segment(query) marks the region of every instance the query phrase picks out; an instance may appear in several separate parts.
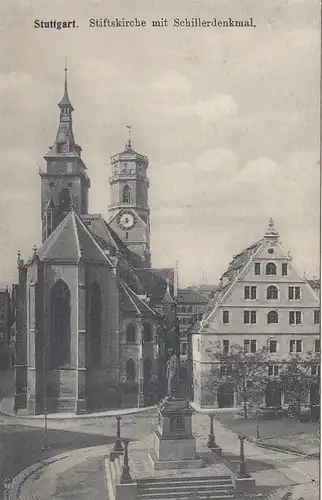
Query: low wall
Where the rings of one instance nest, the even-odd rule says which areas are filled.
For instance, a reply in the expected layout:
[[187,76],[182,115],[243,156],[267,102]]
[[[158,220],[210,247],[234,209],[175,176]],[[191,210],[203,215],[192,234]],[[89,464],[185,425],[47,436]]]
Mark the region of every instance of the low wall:
[[108,493],[109,500],[135,500],[137,497],[137,491],[138,489],[137,482],[134,482],[126,484],[121,484],[121,476],[122,470],[121,459],[119,455],[114,457],[105,459],[105,470]]

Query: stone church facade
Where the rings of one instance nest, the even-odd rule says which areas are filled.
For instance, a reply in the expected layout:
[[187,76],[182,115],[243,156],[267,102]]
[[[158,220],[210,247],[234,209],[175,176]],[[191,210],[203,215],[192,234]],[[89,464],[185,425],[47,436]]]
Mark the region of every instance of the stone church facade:
[[25,263],[18,252],[19,283],[16,288],[16,354],[15,409],[27,407],[30,414],[49,412],[84,412],[104,408],[153,403],[164,394],[164,370],[167,348],[177,342],[176,302],[173,298],[176,294],[174,268],[156,269],[151,268],[150,243],[150,213],[148,203],[148,159],[134,150],[129,139],[124,151],[111,157],[112,173],[110,180],[111,203],[109,207],[110,220],[106,222],[102,216],[88,213],[88,201],[90,181],[81,153],[81,147],[75,143],[72,122],[73,107],[69,99],[66,72],[64,94],[59,104],[60,117],[57,135],[53,145],[45,156],[46,169],[40,172],[41,190],[42,244]]

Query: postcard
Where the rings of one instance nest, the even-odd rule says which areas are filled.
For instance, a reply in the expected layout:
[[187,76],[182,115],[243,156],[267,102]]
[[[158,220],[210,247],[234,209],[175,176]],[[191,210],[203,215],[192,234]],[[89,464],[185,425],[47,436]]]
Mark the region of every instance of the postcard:
[[9,499],[92,498],[112,500],[238,498],[315,499],[319,496],[320,338],[320,195],[320,131],[321,9],[319,0],[201,0],[77,1],[3,0],[0,9],[1,98],[0,237],[0,444],[1,450],[0,493]]

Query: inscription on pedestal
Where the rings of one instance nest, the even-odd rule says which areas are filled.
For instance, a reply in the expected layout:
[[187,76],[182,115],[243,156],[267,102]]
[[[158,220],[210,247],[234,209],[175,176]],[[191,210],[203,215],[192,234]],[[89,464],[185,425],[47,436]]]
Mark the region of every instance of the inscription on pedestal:
[[182,399],[176,398],[168,398],[159,406],[159,427],[154,436],[154,450],[149,453],[155,469],[193,468],[202,466],[202,461],[198,456],[196,452],[196,443],[195,438],[192,433],[191,419],[193,411],[188,402]]
[[184,430],[185,427],[183,417],[181,416],[171,416],[170,419],[170,430],[174,432],[176,431],[180,431]]

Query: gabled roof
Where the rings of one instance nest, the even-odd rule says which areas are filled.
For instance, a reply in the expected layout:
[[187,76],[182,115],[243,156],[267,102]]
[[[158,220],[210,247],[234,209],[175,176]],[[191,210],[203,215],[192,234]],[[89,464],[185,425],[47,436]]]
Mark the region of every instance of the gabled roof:
[[120,285],[122,305],[122,309],[124,309],[128,312],[133,312],[140,317],[143,314],[147,314],[155,316],[158,316],[157,312],[152,308],[133,291],[124,281],[120,281]]
[[81,218],[84,223],[87,227],[90,232],[95,238],[100,245],[107,250],[110,251],[111,255],[115,255],[119,253],[125,258],[127,262],[131,264],[133,267],[137,267],[140,263],[141,259],[132,252],[113,230],[100,214],[93,215],[82,215]]
[[197,291],[191,288],[186,288],[182,289],[178,289],[178,304],[185,304],[189,303],[194,304],[194,303],[201,304],[207,304],[209,301],[209,299]]
[[240,271],[244,268],[254,254],[259,250],[263,243],[263,239],[262,239],[255,243],[254,243],[242,251],[235,255],[234,255],[233,259],[229,264],[228,268],[223,274],[221,278],[218,286],[209,296],[213,303],[217,303],[224,295],[231,285]]
[[103,250],[75,212],[71,211],[41,246],[36,253],[41,261],[45,260],[78,262],[80,258],[86,261],[92,261],[112,264]]

